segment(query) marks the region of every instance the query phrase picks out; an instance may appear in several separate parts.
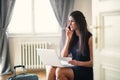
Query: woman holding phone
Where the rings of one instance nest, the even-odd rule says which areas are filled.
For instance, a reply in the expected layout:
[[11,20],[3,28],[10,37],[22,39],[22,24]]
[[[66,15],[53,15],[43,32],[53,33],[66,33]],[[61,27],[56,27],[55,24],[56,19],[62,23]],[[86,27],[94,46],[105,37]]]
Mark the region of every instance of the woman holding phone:
[[70,64],[74,65],[73,67],[69,67],[61,68],[51,66],[51,68],[49,72],[49,75],[47,76],[47,80],[93,80],[93,52],[92,39],[92,35],[88,29],[87,28],[87,23],[85,18],[82,12],[78,11],[74,11],[70,14],[69,19],[69,25],[70,26],[66,27],[66,41],[64,46],[61,52],[61,56],[64,57],[69,57],[67,56],[72,55],[72,60],[69,61]]

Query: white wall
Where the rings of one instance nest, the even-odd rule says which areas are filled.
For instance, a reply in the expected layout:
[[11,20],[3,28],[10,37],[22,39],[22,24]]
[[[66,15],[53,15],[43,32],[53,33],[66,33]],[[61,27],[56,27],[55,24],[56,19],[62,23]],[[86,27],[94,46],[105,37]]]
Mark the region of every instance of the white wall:
[[[17,36],[9,37],[10,41],[9,39],[10,45],[10,53],[12,66],[20,64],[20,47],[19,46],[21,41],[48,41],[52,43],[52,46],[51,47],[56,49],[56,51],[57,49],[59,53],[60,36],[47,36],[43,37],[42,35],[42,37],[38,36],[33,36],[35,35],[31,36],[28,37],[27,35],[26,37],[22,36]],[[86,18],[88,25],[89,27],[91,24],[91,20],[92,22],[91,17],[92,17],[91,2],[92,4],[91,0],[75,0],[74,7],[73,11],[74,10],[79,10],[83,12]]]

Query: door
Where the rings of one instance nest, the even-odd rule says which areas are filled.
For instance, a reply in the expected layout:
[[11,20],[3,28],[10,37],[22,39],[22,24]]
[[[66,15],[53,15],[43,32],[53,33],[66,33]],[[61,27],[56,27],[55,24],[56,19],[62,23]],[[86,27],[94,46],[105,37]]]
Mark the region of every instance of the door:
[[93,44],[94,48],[93,52],[94,58],[94,80],[120,80],[120,4],[119,6],[120,0],[94,0],[92,1],[93,17],[93,27],[92,25],[93,33]]

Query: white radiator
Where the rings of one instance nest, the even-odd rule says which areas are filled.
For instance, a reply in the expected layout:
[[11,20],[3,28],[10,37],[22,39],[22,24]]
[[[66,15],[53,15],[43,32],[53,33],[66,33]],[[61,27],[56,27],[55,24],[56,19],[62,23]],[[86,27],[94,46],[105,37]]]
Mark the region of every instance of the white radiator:
[[37,55],[37,48],[42,48],[47,49],[50,44],[49,42],[25,42],[21,43],[21,64],[24,65],[25,65],[26,69],[45,69],[45,66],[40,59],[40,56]]

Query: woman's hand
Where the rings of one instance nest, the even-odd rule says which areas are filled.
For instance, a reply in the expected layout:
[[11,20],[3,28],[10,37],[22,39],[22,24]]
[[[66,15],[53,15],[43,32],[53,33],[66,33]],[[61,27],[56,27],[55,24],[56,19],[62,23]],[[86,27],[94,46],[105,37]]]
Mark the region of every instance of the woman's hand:
[[78,66],[78,61],[76,60],[71,60],[67,62],[71,64],[77,66]]
[[73,32],[74,31],[71,31],[67,26],[66,28],[66,38],[69,40],[71,40]]

